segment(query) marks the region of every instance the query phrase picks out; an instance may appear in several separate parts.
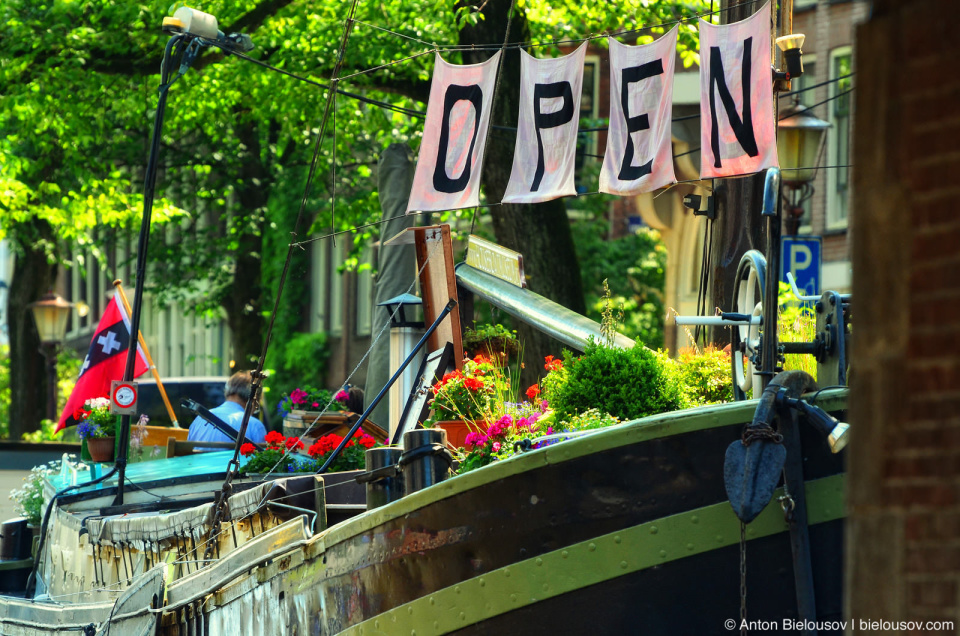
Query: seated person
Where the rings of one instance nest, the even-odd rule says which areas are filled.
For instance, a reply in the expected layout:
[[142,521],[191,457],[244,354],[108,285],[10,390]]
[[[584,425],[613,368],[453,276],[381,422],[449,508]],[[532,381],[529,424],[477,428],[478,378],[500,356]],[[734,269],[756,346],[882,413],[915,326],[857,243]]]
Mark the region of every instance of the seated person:
[[[237,372],[229,378],[224,388],[225,398],[224,403],[209,411],[236,431],[240,428],[246,403],[251,393],[252,378],[249,372]],[[189,427],[188,441],[225,442],[234,442],[229,437],[198,415]],[[263,443],[265,436],[265,426],[256,418],[251,416],[247,427],[246,436],[255,443]]]

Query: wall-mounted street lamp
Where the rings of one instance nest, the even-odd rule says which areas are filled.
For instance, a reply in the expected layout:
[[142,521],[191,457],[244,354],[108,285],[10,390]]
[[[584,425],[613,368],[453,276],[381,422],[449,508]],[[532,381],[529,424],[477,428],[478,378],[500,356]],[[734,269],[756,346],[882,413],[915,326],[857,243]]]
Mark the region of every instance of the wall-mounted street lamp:
[[27,305],[34,317],[41,343],[41,350],[46,359],[47,369],[48,396],[47,407],[47,419],[57,420],[57,348],[64,338],[67,324],[73,305],[51,291],[45,295],[38,301]]
[[781,171],[781,182],[784,187],[785,221],[787,235],[796,235],[800,226],[803,210],[803,203],[812,196],[814,190],[812,183],[816,175],[817,165],[827,129],[832,125],[818,118],[808,109],[797,102],[780,110],[777,141],[778,155]]

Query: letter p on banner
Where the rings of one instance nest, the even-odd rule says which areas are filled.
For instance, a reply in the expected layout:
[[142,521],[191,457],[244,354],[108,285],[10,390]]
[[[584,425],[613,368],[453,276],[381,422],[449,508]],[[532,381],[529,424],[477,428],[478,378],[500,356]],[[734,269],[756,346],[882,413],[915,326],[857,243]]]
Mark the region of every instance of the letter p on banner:
[[715,178],[754,173],[777,165],[775,125],[773,117],[773,87],[771,70],[770,7],[769,1],[750,18],[733,24],[716,26],[701,19],[699,24],[701,57],[700,77],[701,91],[701,178]]
[[432,80],[421,147],[406,213],[418,211],[441,211],[472,207],[479,204],[480,171],[484,154],[495,80],[500,56],[498,52],[485,62],[471,65],[454,65],[444,62],[439,55],[435,55],[435,68]]

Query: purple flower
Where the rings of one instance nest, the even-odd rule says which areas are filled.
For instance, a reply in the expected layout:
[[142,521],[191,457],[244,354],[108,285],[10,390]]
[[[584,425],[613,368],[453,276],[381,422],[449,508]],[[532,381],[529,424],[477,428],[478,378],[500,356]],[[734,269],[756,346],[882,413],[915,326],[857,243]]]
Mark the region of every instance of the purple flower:
[[541,401],[540,408],[541,406],[541,411],[546,411],[548,407],[548,402],[545,398]]

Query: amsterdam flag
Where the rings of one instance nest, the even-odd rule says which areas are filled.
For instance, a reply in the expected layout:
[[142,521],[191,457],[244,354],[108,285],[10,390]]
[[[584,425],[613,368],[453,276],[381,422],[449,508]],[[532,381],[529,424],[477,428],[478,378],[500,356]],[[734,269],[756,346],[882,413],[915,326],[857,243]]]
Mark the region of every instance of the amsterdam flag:
[[[99,397],[108,397],[112,381],[123,379],[130,334],[130,320],[119,298],[119,294],[115,294],[105,310],[92,339],[88,353],[81,368],[79,378],[60,418],[57,430],[78,424],[72,415],[86,400]],[[142,348],[138,345],[138,354],[135,361],[134,378],[144,374],[149,368]]]

